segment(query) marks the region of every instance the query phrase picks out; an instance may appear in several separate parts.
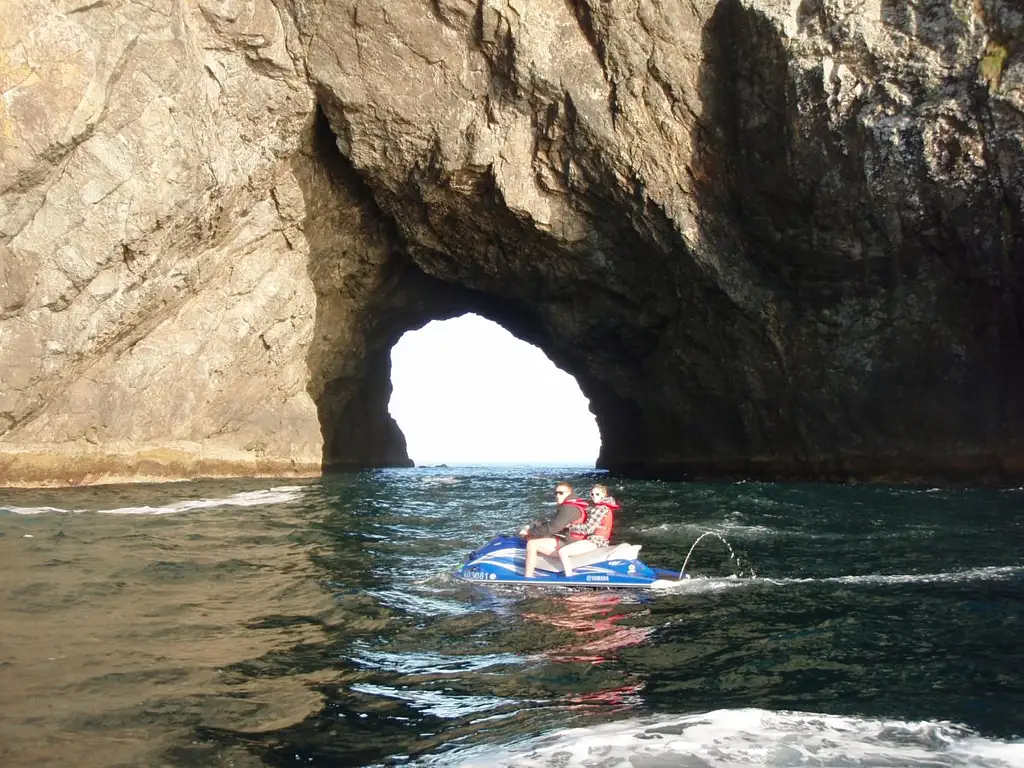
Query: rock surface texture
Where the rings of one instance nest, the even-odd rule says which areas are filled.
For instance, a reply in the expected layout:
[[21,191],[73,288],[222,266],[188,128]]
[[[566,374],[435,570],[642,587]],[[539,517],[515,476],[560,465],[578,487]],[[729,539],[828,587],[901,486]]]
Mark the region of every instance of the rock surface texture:
[[497,321],[576,377],[598,419],[603,445],[599,465],[615,470],[696,476],[1018,482],[1024,477],[1024,11],[1016,0],[313,0],[0,0],[0,486],[241,475],[314,475],[326,468],[408,464],[403,437],[387,412],[391,348],[405,331],[471,310]]

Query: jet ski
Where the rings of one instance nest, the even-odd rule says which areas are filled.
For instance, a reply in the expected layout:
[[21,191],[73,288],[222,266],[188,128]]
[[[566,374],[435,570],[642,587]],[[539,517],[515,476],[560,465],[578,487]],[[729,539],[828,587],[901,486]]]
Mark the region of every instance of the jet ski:
[[624,543],[603,547],[570,558],[573,575],[568,577],[564,575],[561,562],[557,555],[539,555],[533,577],[527,579],[524,574],[526,538],[519,536],[499,535],[469,554],[455,576],[461,580],[478,583],[497,584],[520,584],[536,586],[560,586],[602,588],[626,588],[639,589],[665,587],[689,578],[686,573],[649,566],[637,559],[641,546]]

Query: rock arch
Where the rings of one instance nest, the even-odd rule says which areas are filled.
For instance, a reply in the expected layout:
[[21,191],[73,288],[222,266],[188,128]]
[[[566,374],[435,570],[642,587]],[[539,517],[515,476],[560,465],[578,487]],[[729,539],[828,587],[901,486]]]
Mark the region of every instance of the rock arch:
[[660,475],[851,479],[1011,481],[1024,477],[1024,111],[1019,14],[999,0],[974,3],[949,26],[950,5],[917,11],[912,25],[870,1],[848,13],[808,1],[791,10],[769,0],[701,0],[691,3],[573,0],[346,0],[325,5],[295,0],[159,2],[151,7],[97,4],[67,11],[36,0],[17,0],[17,34],[6,39],[0,214],[0,485],[228,475],[294,475],[407,462],[400,435],[388,416],[388,349],[408,328],[469,311],[493,320],[544,351],[579,382],[599,421],[603,468]]

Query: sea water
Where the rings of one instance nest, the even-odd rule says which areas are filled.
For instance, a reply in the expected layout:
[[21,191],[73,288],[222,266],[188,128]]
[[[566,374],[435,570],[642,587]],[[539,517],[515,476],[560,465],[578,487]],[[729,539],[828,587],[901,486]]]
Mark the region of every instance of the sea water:
[[[865,486],[627,481],[575,467],[437,468],[368,471],[307,482],[206,482],[51,491],[0,491],[0,766],[586,766],[614,768],[770,766],[1024,766],[1024,489],[984,490]],[[678,569],[689,552],[690,580],[663,592],[538,590],[459,583],[450,576],[468,552],[496,533],[508,533],[553,508],[553,485],[564,479],[583,489],[606,482],[622,505],[614,539],[642,545],[641,560]]]

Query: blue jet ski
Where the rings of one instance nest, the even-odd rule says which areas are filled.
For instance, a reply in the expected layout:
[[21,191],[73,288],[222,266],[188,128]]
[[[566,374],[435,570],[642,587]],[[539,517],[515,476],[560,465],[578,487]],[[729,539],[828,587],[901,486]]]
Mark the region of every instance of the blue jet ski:
[[571,558],[573,576],[565,577],[558,555],[539,555],[534,576],[528,579],[524,576],[526,539],[519,536],[500,535],[469,554],[455,576],[464,581],[492,584],[521,584],[539,586],[561,586],[638,589],[664,587],[689,578],[687,574],[649,566],[637,559],[641,546],[623,543],[597,549]]

